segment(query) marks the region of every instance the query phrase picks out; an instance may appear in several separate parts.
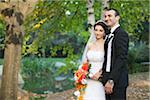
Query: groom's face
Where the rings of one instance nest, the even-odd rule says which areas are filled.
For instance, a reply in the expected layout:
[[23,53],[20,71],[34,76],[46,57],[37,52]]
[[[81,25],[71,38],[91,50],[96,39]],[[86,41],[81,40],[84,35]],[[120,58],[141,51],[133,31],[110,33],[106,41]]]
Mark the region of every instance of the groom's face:
[[109,11],[105,11],[104,18],[104,20],[109,27],[113,27],[118,21],[118,17],[117,19],[118,16],[114,15],[116,14],[114,10],[107,10]]

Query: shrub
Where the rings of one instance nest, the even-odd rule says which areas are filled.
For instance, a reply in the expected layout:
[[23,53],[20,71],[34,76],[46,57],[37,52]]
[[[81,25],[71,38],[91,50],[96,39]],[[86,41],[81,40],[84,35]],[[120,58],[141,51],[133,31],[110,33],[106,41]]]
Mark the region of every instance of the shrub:
[[[55,62],[67,62],[63,60],[65,59],[51,58],[43,58],[27,57],[29,58],[24,58],[22,61],[22,65],[21,70],[23,78],[25,82],[24,89],[25,89],[32,92],[39,93],[57,92],[72,88],[73,86],[73,82],[72,77],[73,79],[73,74],[72,70],[74,66],[71,65],[73,64],[66,63],[65,66],[59,66],[59,67],[55,65]],[[69,61],[70,61],[68,57],[66,60]],[[73,56],[72,56],[73,58],[75,57]]]
[[149,60],[149,50],[148,52],[149,49],[147,45],[143,42],[141,42],[134,44],[135,43],[130,43],[129,49],[128,58],[129,72],[132,73],[139,72],[143,69],[141,65],[141,62],[148,62]]
[[54,62],[50,61],[50,59],[40,58],[35,58],[29,57],[31,58],[24,58],[22,61],[22,65],[21,70],[23,78],[25,82],[24,89],[25,89],[32,92],[40,93],[44,93],[44,91],[53,91],[55,89],[54,82],[54,74],[53,70],[54,66]]

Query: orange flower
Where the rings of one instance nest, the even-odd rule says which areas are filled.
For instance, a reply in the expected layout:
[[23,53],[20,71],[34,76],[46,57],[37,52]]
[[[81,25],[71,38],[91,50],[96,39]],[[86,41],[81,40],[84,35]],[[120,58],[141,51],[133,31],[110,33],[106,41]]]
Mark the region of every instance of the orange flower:
[[82,66],[82,68],[83,70],[88,71],[88,63],[84,63]]
[[78,84],[75,84],[77,90],[79,90],[85,87],[85,85],[80,83],[76,83]]
[[86,79],[86,75],[88,74],[88,71],[89,67],[88,69],[89,64],[87,63],[83,63],[85,64],[82,64],[81,68],[78,69],[75,73],[75,79],[76,83],[80,83],[83,79]]
[[82,67],[78,67],[80,68],[75,72],[74,76],[75,78],[75,85],[76,91],[74,93],[78,98],[78,100],[83,100],[83,96],[85,87],[87,86],[86,75],[88,74],[88,70],[90,66],[89,65],[88,63],[85,63],[80,66]]
[[76,81],[77,83],[81,82],[81,80],[86,78],[87,71],[86,71],[82,69],[78,69],[80,70],[76,71],[75,76],[77,78]]

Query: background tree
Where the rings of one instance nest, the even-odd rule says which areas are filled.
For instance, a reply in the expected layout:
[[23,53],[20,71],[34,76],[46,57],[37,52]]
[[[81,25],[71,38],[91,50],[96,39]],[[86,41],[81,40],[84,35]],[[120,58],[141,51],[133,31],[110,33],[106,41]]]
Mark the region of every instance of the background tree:
[[88,25],[88,29],[90,34],[92,34],[94,31],[93,27],[95,23],[95,19],[94,10],[93,5],[94,7],[94,0],[87,0],[87,6],[86,4],[87,8],[87,15],[88,23],[87,21]]
[[[23,54],[26,56],[34,54],[40,56],[44,57],[44,53],[46,53],[45,56],[48,57],[57,57],[57,53],[55,53],[59,48],[59,52],[63,50],[66,54],[69,49],[70,51],[70,47],[74,49],[73,50],[75,54],[79,53],[81,54],[89,36],[90,36],[88,29],[90,25],[88,20],[87,19],[88,15],[87,14],[87,6],[88,0],[79,1],[77,0],[73,0],[67,1],[69,0],[63,1],[49,1],[39,2],[31,15],[26,20],[25,27],[26,25],[26,35],[24,38]],[[91,19],[92,23],[92,25],[95,21],[96,20],[94,19],[99,20],[101,11],[99,7],[100,7],[100,3],[89,0],[90,6],[92,3],[93,7],[89,9],[95,9],[94,13],[91,13],[90,16],[96,16]],[[57,36],[59,36],[59,39],[57,39]],[[65,54],[61,57],[64,57]],[[74,38],[71,37],[75,36],[74,37]]]
[[109,4],[110,0],[102,0],[101,3],[102,3],[101,8],[101,19],[103,19],[103,17],[104,11],[103,13],[104,8],[109,8]]
[[[142,2],[140,1],[136,1],[132,0],[126,1],[125,0],[123,1],[112,0],[110,3],[110,7],[116,8],[120,13],[121,19],[120,24],[121,22],[121,27],[122,27],[129,33],[130,37],[130,41],[135,42],[135,43],[140,41],[142,40],[146,42],[147,44],[148,42],[148,38],[146,38],[145,35],[148,37],[149,31],[148,33],[148,29],[149,19],[148,21],[149,13],[149,1],[147,0],[143,0]],[[147,29],[145,28],[147,27]]]
[[[23,38],[22,53],[23,57],[27,57],[30,66],[27,67],[25,63],[24,68],[28,69],[26,72],[29,72],[30,69],[35,72],[31,74],[36,77],[37,73],[39,78],[40,76],[36,71],[37,66],[34,63],[32,68],[30,64],[30,58],[29,60],[30,55],[33,55],[33,58],[40,57],[36,59],[41,59],[41,57],[56,57],[67,58],[67,62],[76,62],[81,56],[85,45],[90,35],[89,29],[93,24],[95,20],[99,20],[102,15],[102,10],[105,6],[105,4],[116,9],[120,12],[121,17],[121,27],[129,33],[130,37],[130,48],[133,44],[133,49],[137,43],[137,42],[141,42],[145,41],[148,45],[148,17],[148,1],[144,1],[140,2],[141,1],[127,0],[124,1],[116,0],[105,0],[52,0],[40,0],[35,7],[32,13],[26,15],[30,16],[24,17],[27,16],[23,14],[23,22],[26,22],[20,26],[25,26],[25,30],[24,33],[26,33]],[[32,7],[32,3],[28,4],[28,0],[24,0],[27,2],[23,2],[19,0],[13,4],[17,6],[6,6],[9,2],[5,5],[4,9],[7,8],[14,9],[14,13],[18,12],[19,8],[19,12],[26,11],[26,9],[21,9],[24,6],[28,8]],[[61,72],[65,72],[72,71],[73,67],[72,68],[73,64],[66,63],[67,66],[61,68]],[[37,64],[40,72],[42,68],[48,70],[46,69],[52,70],[49,66],[43,64]],[[135,55],[135,59],[137,59],[139,55]],[[15,19],[16,20],[15,16],[9,19]],[[143,48],[142,45],[140,45],[140,48]],[[23,28],[16,28],[21,30]],[[146,50],[141,49],[142,52]],[[134,51],[130,53],[135,54]],[[147,58],[146,56],[141,58]],[[147,61],[146,59],[141,61]],[[139,63],[141,60],[138,59]],[[26,5],[21,5],[24,3]],[[93,16],[89,19],[87,18]],[[146,54],[141,55],[147,55],[147,51]],[[41,60],[41,62],[45,62],[43,61]],[[15,35],[18,36],[20,35]],[[132,60],[132,55],[131,58]]]
[[[0,3],[0,6],[1,14],[6,23],[6,27],[5,42],[4,62],[4,66],[3,71],[1,88],[0,99],[3,100],[17,100],[18,81],[18,74],[20,66],[21,60],[21,50],[22,38],[24,34],[23,31],[22,26],[24,19],[24,18],[27,14],[27,11],[31,11],[32,10],[31,7],[37,2],[35,1],[29,2],[14,0],[10,0],[8,1],[4,1]],[[28,5],[31,4],[32,6]]]

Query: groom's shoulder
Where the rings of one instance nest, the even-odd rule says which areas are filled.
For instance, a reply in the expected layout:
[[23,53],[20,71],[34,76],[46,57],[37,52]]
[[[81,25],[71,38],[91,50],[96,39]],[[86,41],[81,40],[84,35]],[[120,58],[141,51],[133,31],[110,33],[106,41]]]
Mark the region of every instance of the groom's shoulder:
[[125,30],[120,27],[119,27],[117,32],[120,33],[124,34],[128,34]]
[[123,37],[126,38],[124,37],[128,38],[129,38],[129,37],[128,33],[124,30],[125,29],[119,28],[117,32],[118,32],[117,35],[118,33],[117,37]]

